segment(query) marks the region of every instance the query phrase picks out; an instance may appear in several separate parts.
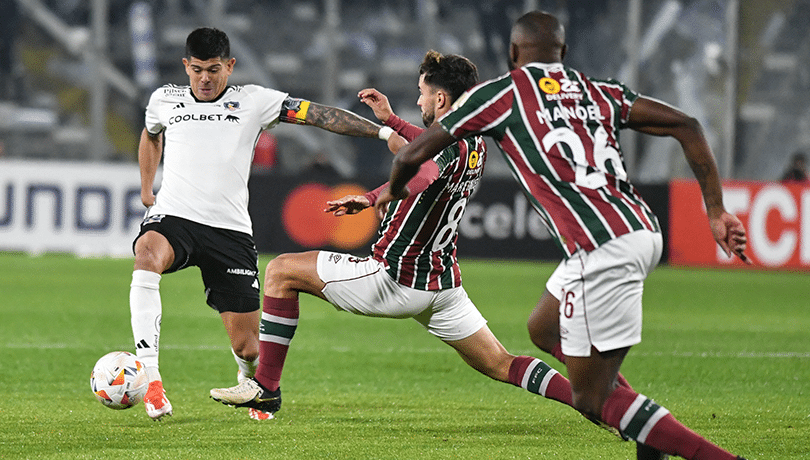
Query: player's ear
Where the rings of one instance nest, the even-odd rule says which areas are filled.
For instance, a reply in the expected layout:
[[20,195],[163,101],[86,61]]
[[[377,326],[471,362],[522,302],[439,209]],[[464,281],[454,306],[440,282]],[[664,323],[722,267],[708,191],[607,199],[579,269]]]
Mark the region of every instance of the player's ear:
[[565,56],[567,52],[567,44],[563,44],[560,54],[560,60],[563,61]]
[[447,105],[449,105],[449,99],[446,93],[442,90],[438,90],[437,93],[437,108],[443,108]]

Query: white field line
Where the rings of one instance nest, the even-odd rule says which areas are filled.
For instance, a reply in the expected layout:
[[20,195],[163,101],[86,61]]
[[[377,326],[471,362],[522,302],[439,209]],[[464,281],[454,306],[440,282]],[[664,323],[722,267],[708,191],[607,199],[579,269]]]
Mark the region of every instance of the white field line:
[[[629,356],[650,357],[703,358],[741,358],[760,359],[793,358],[810,359],[810,352],[762,352],[754,351],[732,352],[683,352],[679,351],[661,352],[637,352],[631,351]],[[0,348],[11,349],[35,349],[39,350],[76,348],[81,349],[97,348],[86,345],[77,345],[66,343],[4,343]],[[445,347],[412,349],[401,347],[386,347],[384,348],[374,348],[375,352],[383,353],[387,352],[394,353],[418,353],[423,354],[444,353],[451,349]],[[195,345],[186,345],[166,344],[161,346],[161,350],[202,351],[220,350],[225,351],[229,350],[228,346],[199,344]],[[352,347],[343,345],[330,347],[329,351],[341,353],[356,353],[360,347]],[[119,344],[108,349],[113,350],[128,350],[132,349],[132,344]],[[540,350],[513,350],[513,353],[517,352],[523,354],[536,354]],[[303,345],[302,349],[309,348]]]

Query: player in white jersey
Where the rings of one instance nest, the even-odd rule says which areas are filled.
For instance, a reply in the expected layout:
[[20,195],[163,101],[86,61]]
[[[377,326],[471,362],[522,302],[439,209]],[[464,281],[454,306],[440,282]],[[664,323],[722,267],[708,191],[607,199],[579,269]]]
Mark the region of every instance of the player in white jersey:
[[[157,420],[173,411],[166,396],[158,368],[158,349],[162,308],[159,290],[161,275],[195,265],[200,267],[208,305],[219,312],[228,335],[241,379],[251,377],[255,371],[259,352],[259,303],[258,256],[253,239],[251,219],[248,213],[248,179],[255,145],[261,131],[281,122],[313,125],[336,133],[364,137],[381,137],[399,146],[403,141],[388,129],[347,111],[289,97],[286,93],[254,85],[230,86],[227,81],[235,65],[226,33],[216,29],[200,28],[191,32],[187,39],[183,63],[190,82],[188,86],[165,85],[153,93],[148,104],[138,152],[141,175],[141,200],[148,209],[139,234],[134,243],[135,260],[130,295],[131,320],[137,355],[144,362],[150,383],[144,401],[148,416]],[[159,194],[153,192],[154,180],[161,157],[165,161]],[[251,412],[253,418],[269,417],[258,412]]]

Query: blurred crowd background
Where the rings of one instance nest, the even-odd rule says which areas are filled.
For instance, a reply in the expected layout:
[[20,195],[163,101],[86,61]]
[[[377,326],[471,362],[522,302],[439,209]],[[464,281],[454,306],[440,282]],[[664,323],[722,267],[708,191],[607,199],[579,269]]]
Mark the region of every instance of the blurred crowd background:
[[[355,98],[359,88],[374,87],[388,95],[397,114],[419,125],[417,69],[427,49],[467,56],[477,64],[482,80],[505,73],[509,30],[514,19],[532,8],[556,13],[565,23],[569,50],[565,63],[597,78],[618,78],[644,94],[663,100],[698,118],[706,129],[724,179],[780,180],[796,154],[810,149],[810,0],[477,0],[0,0],[0,157],[137,163],[137,146],[149,93],[165,83],[188,84],[181,61],[186,34],[198,26],[215,26],[230,34],[236,65],[231,84],[254,83],[287,92],[294,96],[349,109],[374,120],[373,114]],[[255,156],[256,173],[289,175],[311,170],[344,177],[386,176],[391,161],[381,143],[335,136],[316,129],[281,125],[262,134]],[[656,183],[691,175],[674,140],[622,134],[628,171],[637,183]],[[488,175],[508,175],[507,167],[493,154]]]

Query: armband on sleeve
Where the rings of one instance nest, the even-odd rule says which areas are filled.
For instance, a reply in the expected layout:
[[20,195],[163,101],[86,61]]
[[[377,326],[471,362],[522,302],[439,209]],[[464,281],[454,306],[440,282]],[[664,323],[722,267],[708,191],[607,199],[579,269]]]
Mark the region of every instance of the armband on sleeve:
[[310,105],[310,101],[293,98],[286,98],[282,104],[280,118],[281,121],[289,123],[304,124],[306,123],[306,116]]

